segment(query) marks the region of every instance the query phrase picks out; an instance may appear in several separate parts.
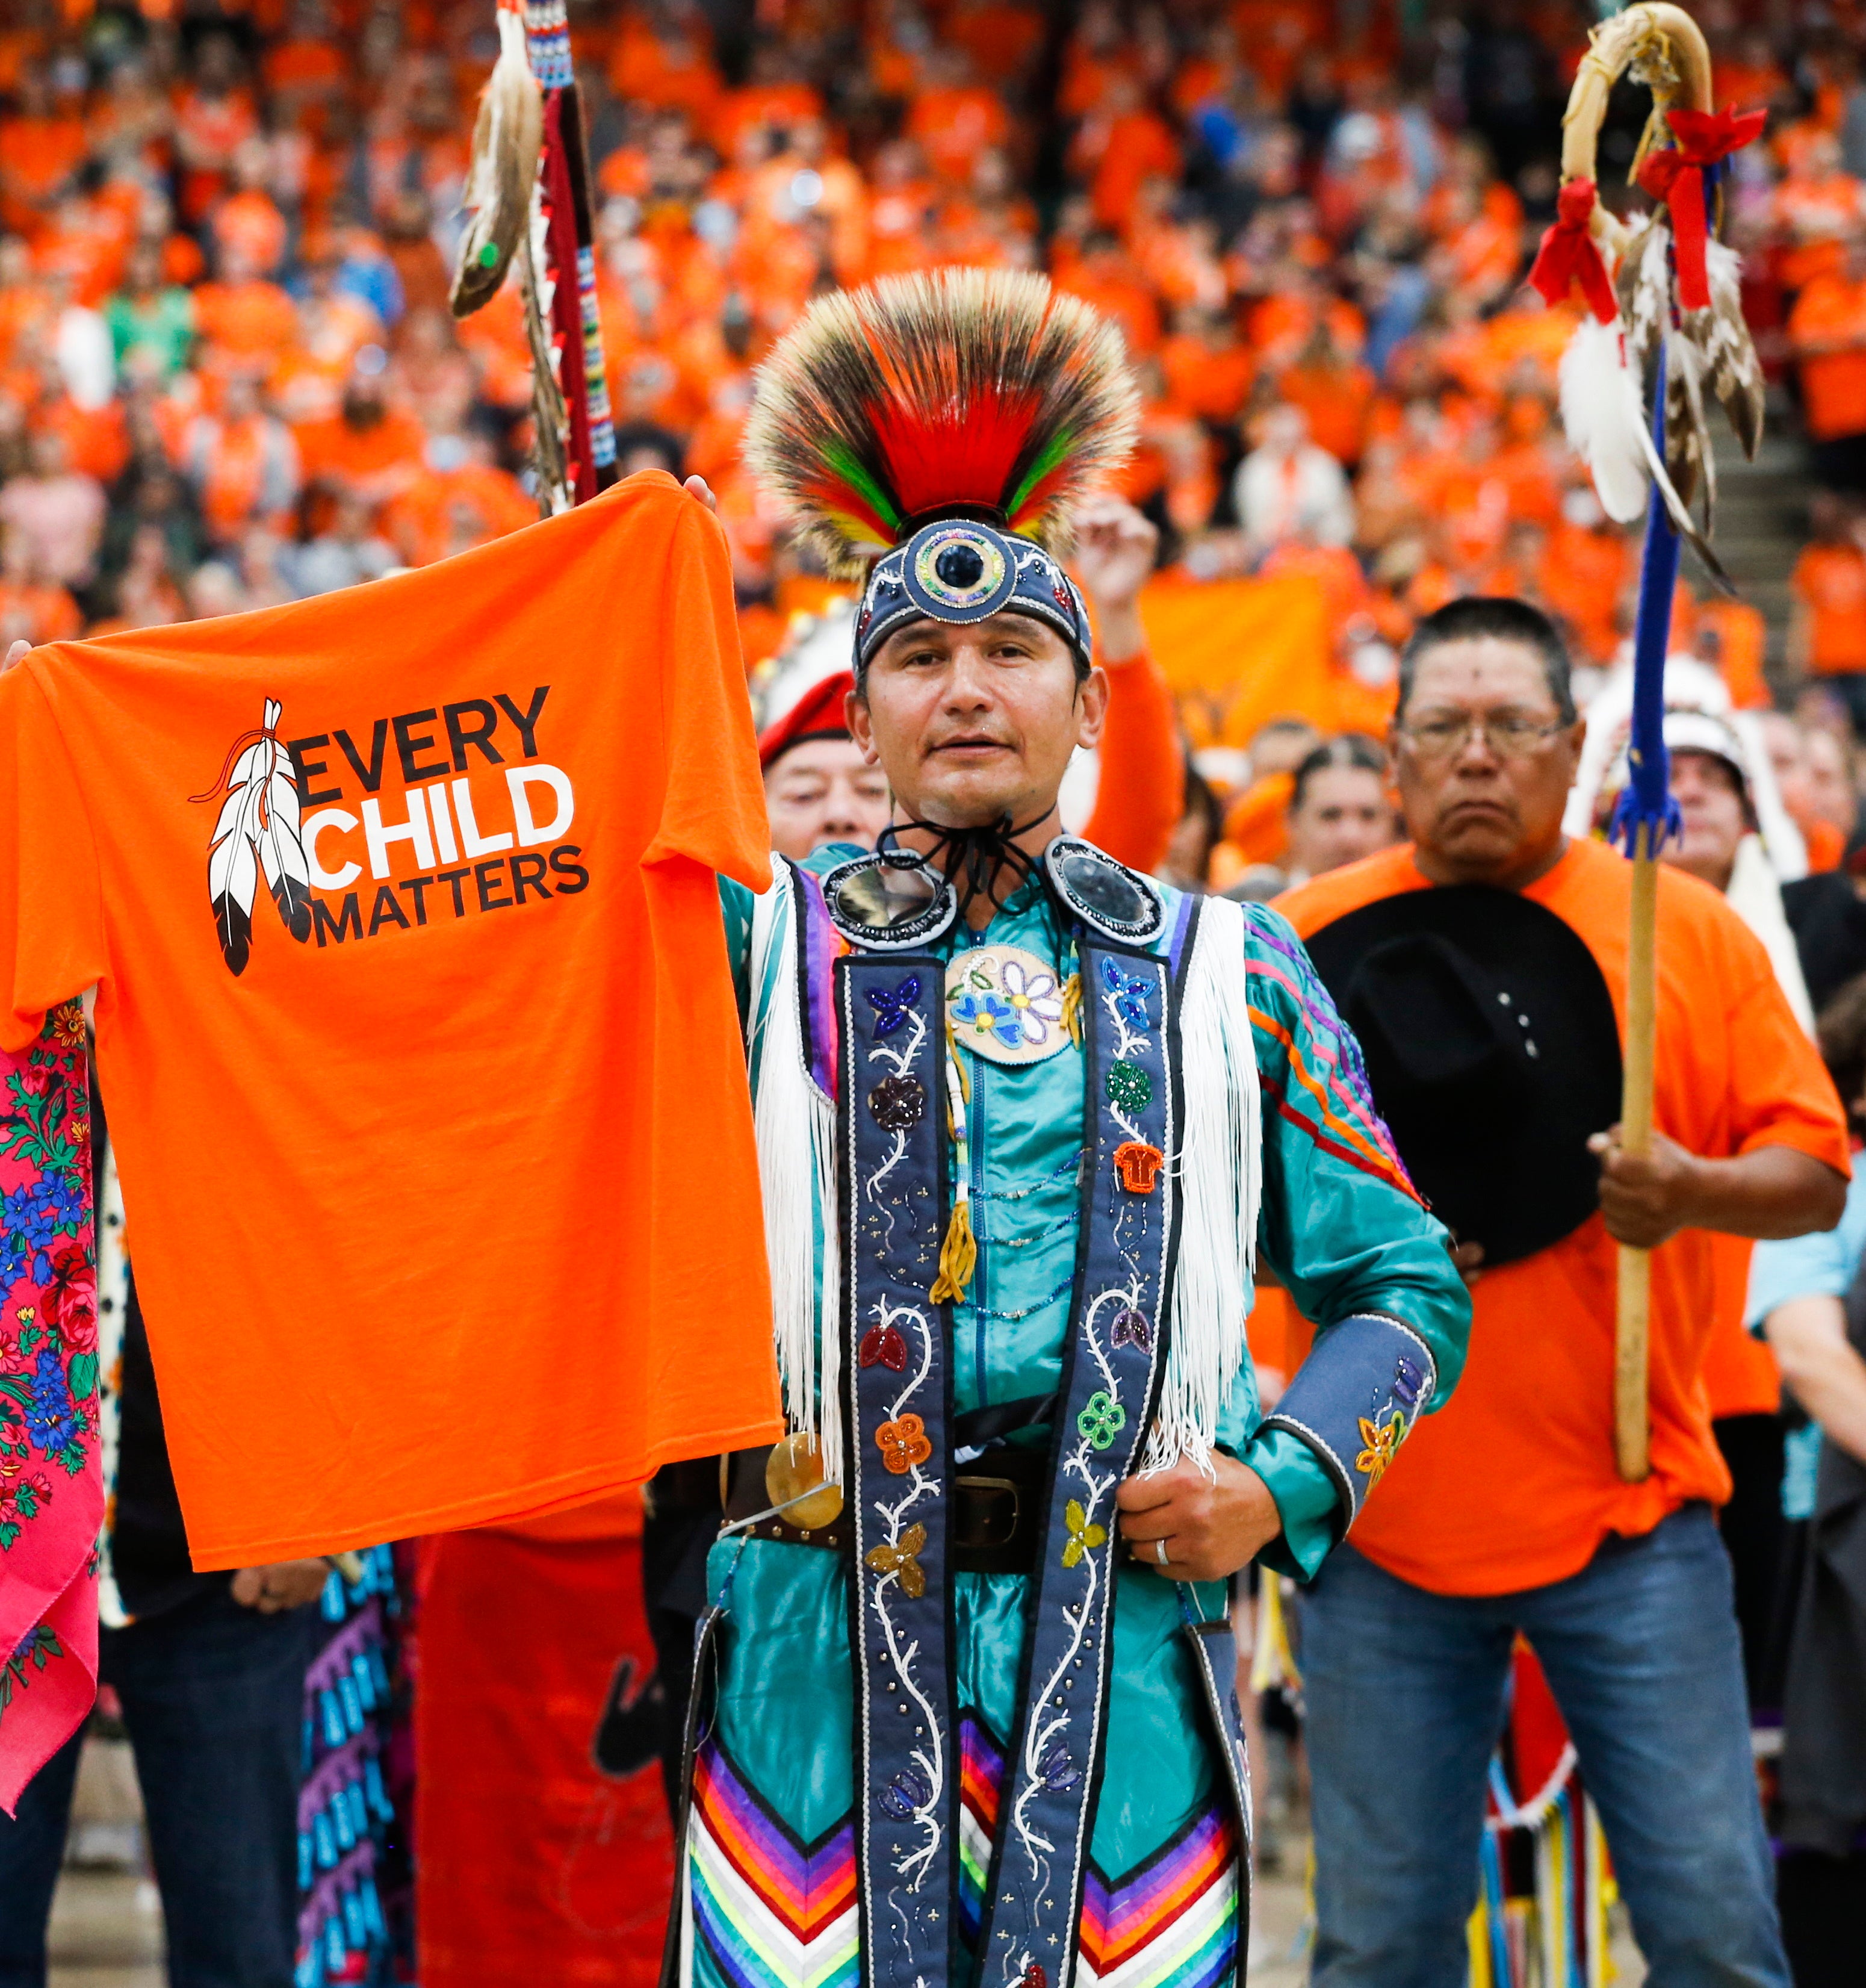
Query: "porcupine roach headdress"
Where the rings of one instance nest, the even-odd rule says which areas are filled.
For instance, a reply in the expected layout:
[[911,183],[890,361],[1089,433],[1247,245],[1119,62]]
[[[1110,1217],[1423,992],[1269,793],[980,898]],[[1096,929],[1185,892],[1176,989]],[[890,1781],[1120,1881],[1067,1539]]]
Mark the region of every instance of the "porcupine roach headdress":
[[1117,330],[1079,300],[1054,294],[1041,276],[948,269],[894,279],[818,299],[776,348],[762,367],[745,443],[745,459],[834,574],[854,576],[874,559],[856,632],[858,668],[899,621],[921,616],[968,623],[1006,610],[1029,614],[1053,625],[1086,654],[1089,631],[1081,601],[1054,556],[1067,549],[1072,506],[1127,457],[1136,428],[1138,397]]

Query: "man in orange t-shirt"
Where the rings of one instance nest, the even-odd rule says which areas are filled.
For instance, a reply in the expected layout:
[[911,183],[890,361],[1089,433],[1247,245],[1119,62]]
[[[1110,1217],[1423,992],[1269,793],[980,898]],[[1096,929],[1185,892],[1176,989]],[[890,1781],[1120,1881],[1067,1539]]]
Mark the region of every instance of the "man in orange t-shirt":
[[[1441,1216],[1458,1227],[1452,1189],[1488,1212],[1461,1238],[1460,1256],[1476,1286],[1470,1360],[1456,1397],[1413,1436],[1369,1510],[1308,1591],[1303,1644],[1317,1856],[1317,1987],[1434,1988],[1462,1978],[1484,1815],[1486,1764],[1501,1724],[1513,1638],[1528,1635],[1560,1703],[1655,1981],[1787,1985],[1768,1848],[1756,1794],[1729,1565],[1711,1516],[1730,1484],[1712,1435],[1702,1368],[1716,1299],[1713,1236],[1788,1236],[1832,1226],[1844,1205],[1848,1141],[1834,1088],[1780,991],[1765,952],[1715,891],[1672,868],[1659,874],[1657,1100],[1653,1152],[1635,1160],[1605,1124],[1538,1150],[1566,1091],[1590,1090],[1611,1117],[1625,1002],[1631,867],[1599,843],[1567,841],[1560,826],[1582,740],[1560,637],[1523,602],[1472,597],[1425,619],[1407,647],[1392,744],[1409,843],[1316,880],[1280,901],[1359,1028],[1374,1083]],[[1615,1242],[1652,1249],[1650,1476],[1629,1484],[1614,1469]],[[1563,968],[1530,984],[1514,968],[1531,938]],[[1514,955],[1485,962],[1484,932],[1522,928]],[[1560,1061],[1552,1086],[1535,1070],[1537,1034]]]
[[1801,552],[1790,577],[1793,600],[1789,657],[1795,668],[1821,680],[1846,702],[1857,730],[1866,723],[1866,556],[1856,536],[1856,521],[1842,500],[1831,492],[1817,491],[1809,502],[1811,541]]
[[1805,421],[1819,480],[1839,489],[1866,488],[1866,232],[1855,232],[1848,239],[1840,268],[1813,277],[1797,299],[1789,316],[1788,333],[1799,366]]
[[292,347],[297,335],[297,316],[290,295],[279,286],[257,276],[242,249],[229,245],[219,256],[219,281],[202,284],[194,292],[198,329],[209,351],[208,363],[220,366],[252,360],[273,361]]

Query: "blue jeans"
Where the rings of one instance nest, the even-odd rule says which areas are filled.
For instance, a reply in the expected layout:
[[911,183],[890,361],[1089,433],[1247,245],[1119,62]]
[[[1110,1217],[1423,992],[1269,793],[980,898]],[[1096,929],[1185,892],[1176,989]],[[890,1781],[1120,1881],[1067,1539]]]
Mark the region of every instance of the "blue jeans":
[[[302,1763],[303,1679],[319,1622],[315,1607],[266,1617],[238,1606],[223,1584],[162,1614],[101,1635],[101,1672],[121,1698],[144,1796],[151,1856],[164,1907],[171,1988],[291,1988],[297,1904],[296,1804]],[[45,1988],[46,1928],[67,1829],[81,1740],[74,1736],[26,1787],[13,1821],[0,1814],[0,1988]]]
[[1551,1585],[1492,1598],[1437,1596],[1388,1574],[1348,1547],[1337,1547],[1303,1600],[1303,1653],[1317,1864],[1316,1988],[1459,1988],[1466,1978],[1465,1922],[1476,1902],[1487,1762],[1500,1732],[1511,1641],[1520,1629],[1536,1651],[1569,1729],[1604,1831],[1652,1988],[1789,1988],[1749,1739],[1743,1666],[1728,1560],[1707,1506],[1688,1505],[1640,1539],[1609,1538],[1580,1573]]

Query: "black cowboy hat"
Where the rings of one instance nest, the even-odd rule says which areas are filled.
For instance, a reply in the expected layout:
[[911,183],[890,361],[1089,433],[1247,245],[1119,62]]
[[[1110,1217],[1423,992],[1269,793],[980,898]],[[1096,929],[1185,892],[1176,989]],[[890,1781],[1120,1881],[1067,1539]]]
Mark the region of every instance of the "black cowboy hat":
[[1491,1267],[1524,1258],[1570,1234],[1597,1209],[1598,1165],[1585,1142],[1620,1117],[1622,1060],[1613,1002],[1599,966],[1580,935],[1552,911],[1515,893],[1471,884],[1401,893],[1347,914],[1311,935],[1307,945],[1318,973],[1361,1044],[1374,1097],[1418,1189],[1460,1241],[1480,1242]]

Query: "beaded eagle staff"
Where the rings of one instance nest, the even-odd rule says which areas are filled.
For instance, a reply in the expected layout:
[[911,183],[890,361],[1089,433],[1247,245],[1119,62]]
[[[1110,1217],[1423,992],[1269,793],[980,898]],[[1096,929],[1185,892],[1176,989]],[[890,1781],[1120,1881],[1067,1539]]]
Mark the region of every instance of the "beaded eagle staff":
[[[1654,1093],[1656,857],[1678,825],[1663,734],[1665,672],[1681,539],[1689,543],[1721,591],[1733,590],[1709,543],[1716,482],[1706,401],[1719,403],[1749,457],[1761,434],[1764,383],[1741,309],[1739,259],[1717,238],[1729,156],[1760,134],[1766,114],[1714,111],[1709,49],[1694,19],[1668,0],[1641,0],[1594,29],[1564,113],[1559,218],[1544,236],[1530,279],[1552,306],[1579,285],[1589,309],[1561,362],[1561,409],[1569,441],[1587,462],[1604,510],[1619,522],[1648,513],[1634,635],[1630,776],[1610,829],[1634,862],[1621,1135],[1624,1150],[1641,1157],[1650,1150]],[[1621,1477],[1636,1482],[1648,1474],[1649,1252],[1622,1246],[1619,1253],[1615,1371],[1615,1450]],[[1594,177],[1597,138],[1614,83],[1624,72],[1651,88],[1654,104],[1630,176],[1656,203],[1648,214],[1624,222],[1601,204]]]
[[541,510],[547,515],[586,501],[616,478],[615,448],[597,299],[590,175],[580,91],[573,69],[564,0],[497,0],[500,53],[481,96],[463,204],[467,214],[449,299],[455,316],[467,316],[492,300],[517,259],[525,326],[533,363],[533,453]]

